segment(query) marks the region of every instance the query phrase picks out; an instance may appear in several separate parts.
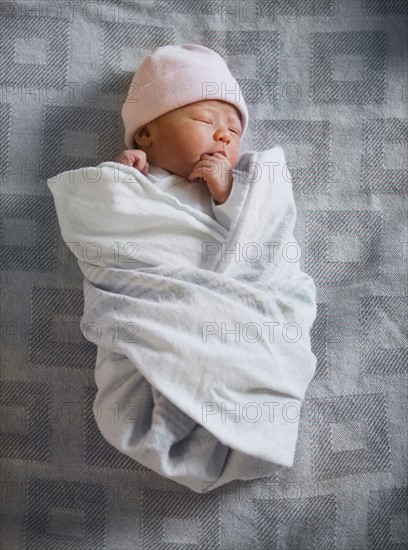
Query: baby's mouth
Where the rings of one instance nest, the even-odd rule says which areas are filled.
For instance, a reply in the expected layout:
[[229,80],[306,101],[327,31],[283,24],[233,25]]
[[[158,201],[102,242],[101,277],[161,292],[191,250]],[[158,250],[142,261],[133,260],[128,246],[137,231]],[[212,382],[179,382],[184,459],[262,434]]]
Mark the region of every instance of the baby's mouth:
[[226,157],[227,156],[225,151],[217,151],[210,153],[205,153],[211,156],[215,154],[213,153],[219,153],[225,156],[223,157]]

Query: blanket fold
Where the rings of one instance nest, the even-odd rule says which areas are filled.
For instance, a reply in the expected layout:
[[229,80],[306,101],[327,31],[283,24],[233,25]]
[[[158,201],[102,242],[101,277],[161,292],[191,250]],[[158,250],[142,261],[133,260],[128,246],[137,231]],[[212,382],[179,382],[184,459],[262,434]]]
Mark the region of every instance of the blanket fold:
[[315,369],[316,359],[310,348],[310,330],[316,315],[316,289],[312,278],[299,269],[300,249],[293,234],[297,215],[291,180],[281,147],[243,154],[236,169],[234,185],[241,186],[239,213],[228,231],[215,220],[157,188],[135,168],[112,162],[60,174],[47,182],[54,198],[62,236],[76,257],[84,276],[84,312],[80,322],[83,336],[98,346],[95,375],[98,391],[95,399],[96,421],[104,438],[116,448],[158,473],[201,493],[235,479],[253,479],[274,474],[280,467],[293,465],[302,402]]

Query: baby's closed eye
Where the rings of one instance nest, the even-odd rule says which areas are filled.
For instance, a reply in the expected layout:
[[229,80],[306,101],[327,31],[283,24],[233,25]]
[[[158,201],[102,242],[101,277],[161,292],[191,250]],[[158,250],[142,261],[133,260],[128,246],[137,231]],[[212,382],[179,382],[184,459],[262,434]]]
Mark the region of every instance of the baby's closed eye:
[[[214,123],[213,121],[202,119],[193,119],[193,120],[213,125]],[[229,128],[229,132],[230,131],[234,133],[239,136],[241,132],[236,128]]]
[[193,120],[206,123],[209,124],[213,124],[213,121],[206,120],[202,119],[193,119]]

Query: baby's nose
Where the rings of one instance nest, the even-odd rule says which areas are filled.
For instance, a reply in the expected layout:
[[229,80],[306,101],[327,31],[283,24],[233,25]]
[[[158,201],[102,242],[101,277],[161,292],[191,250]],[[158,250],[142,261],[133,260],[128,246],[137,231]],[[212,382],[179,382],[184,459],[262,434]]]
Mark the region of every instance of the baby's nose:
[[215,139],[222,139],[225,141],[230,141],[231,137],[230,139],[229,131],[226,129],[227,128],[217,129],[214,135]]

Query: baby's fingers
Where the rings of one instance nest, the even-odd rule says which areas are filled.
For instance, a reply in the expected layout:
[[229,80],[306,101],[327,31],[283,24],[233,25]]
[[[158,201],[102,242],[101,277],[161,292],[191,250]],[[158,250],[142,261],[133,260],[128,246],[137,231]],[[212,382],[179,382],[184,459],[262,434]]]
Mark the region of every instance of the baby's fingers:
[[131,164],[131,163],[127,157],[125,155],[121,154],[122,155],[118,155],[115,159],[115,162],[125,164]]
[[199,177],[196,172],[197,171],[193,171],[188,177],[188,180],[192,181],[198,178]]
[[194,180],[203,176],[203,168],[201,165],[201,163],[199,163],[200,165],[201,166],[197,165],[196,166],[188,177],[188,178],[190,181]]
[[208,160],[202,160],[197,163],[188,178],[190,180],[200,177],[204,179],[208,176],[212,175],[216,173],[218,169],[217,165]]
[[147,162],[146,162],[142,168],[140,169],[138,168],[145,176],[148,172],[149,166]]

